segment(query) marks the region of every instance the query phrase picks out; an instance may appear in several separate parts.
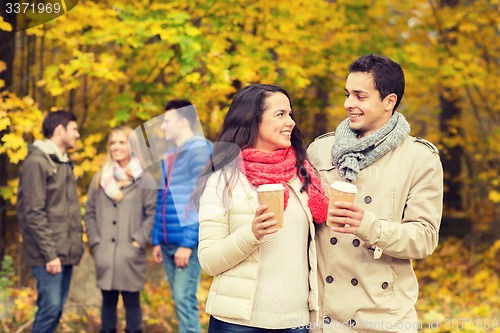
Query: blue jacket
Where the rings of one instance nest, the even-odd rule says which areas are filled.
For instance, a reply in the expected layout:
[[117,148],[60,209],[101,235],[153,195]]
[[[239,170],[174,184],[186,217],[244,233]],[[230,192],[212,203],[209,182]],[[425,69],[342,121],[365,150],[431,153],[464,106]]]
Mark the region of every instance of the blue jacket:
[[194,137],[180,147],[176,147],[169,150],[162,161],[162,177],[159,186],[157,201],[156,212],[152,236],[152,246],[162,244],[176,244],[183,247],[194,248],[198,243],[198,214],[195,208],[189,209],[189,203],[190,197],[195,187],[199,174],[208,161],[212,152],[212,148],[211,143],[202,138]]

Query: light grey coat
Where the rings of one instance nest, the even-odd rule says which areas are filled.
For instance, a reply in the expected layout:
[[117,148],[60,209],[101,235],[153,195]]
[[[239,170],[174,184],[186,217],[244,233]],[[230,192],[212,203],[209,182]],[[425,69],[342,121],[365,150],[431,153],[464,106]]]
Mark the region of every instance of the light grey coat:
[[[126,188],[122,189],[124,196],[120,202],[116,203],[106,195],[99,183],[101,173],[97,173],[93,178],[88,191],[88,198],[86,203],[85,224],[90,248],[95,263],[96,271],[97,286],[103,290],[116,290],[136,292],[141,290],[145,281],[146,267],[146,248],[152,229],[156,205],[156,190],[147,189],[135,183]],[[141,244],[141,248],[134,247],[131,243],[135,240]],[[147,177],[146,182],[154,182],[149,175],[144,173],[143,177]]]

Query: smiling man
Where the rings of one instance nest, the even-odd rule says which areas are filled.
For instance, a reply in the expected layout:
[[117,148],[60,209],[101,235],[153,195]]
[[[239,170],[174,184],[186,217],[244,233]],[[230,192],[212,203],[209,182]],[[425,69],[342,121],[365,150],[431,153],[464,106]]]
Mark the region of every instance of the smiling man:
[[42,127],[45,140],[36,140],[29,148],[28,155],[21,168],[17,201],[17,215],[24,247],[36,281],[38,295],[37,304],[38,308],[31,332],[44,333],[51,333],[56,331],[69,290],[73,266],[79,263],[84,251],[80,207],[75,178],[73,172],[73,164],[66,152],[75,146],[80,136],[75,114],[65,111],[56,111],[48,114],[44,120]]
[[345,87],[346,98],[344,105],[348,117],[338,127],[335,133],[331,132],[317,138],[308,149],[309,159],[320,175],[326,192],[334,180],[350,182],[357,186],[358,193],[353,203],[335,201],[335,208],[329,211],[329,221],[344,226],[331,228],[324,224],[317,225],[316,238],[318,261],[320,312],[312,314],[311,332],[416,332],[419,327],[415,306],[418,295],[418,284],[410,260],[425,258],[433,252],[438,243],[438,234],[442,211],[443,183],[443,173],[438,151],[432,144],[422,139],[409,136],[410,126],[403,115],[395,111],[404,95],[405,77],[400,65],[388,58],[371,54],[360,57],[350,65]]
[[202,169],[209,160],[212,150],[211,143],[202,137],[195,135],[195,126],[199,121],[195,107],[189,100],[171,100],[166,104],[161,129],[164,134],[164,138],[173,142],[174,147],[165,153],[165,157],[162,161],[162,178],[159,188],[157,199],[157,207],[152,235],[153,257],[156,263],[163,263],[165,271],[175,305],[179,333],[197,333],[201,331],[196,293],[199,285],[201,269],[198,259],[198,213],[189,207],[189,199]]

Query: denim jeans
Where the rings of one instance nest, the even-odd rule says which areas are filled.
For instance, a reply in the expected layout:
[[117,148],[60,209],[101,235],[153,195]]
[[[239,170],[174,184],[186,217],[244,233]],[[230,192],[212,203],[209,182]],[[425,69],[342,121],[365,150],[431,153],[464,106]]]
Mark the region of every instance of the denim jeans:
[[276,329],[269,329],[254,327],[246,326],[235,324],[228,323],[217,319],[211,316],[209,323],[208,333],[307,333],[308,329],[306,328],[298,328]]
[[37,301],[38,310],[35,315],[35,319],[32,329],[32,333],[51,333],[55,332],[62,314],[63,308],[68,296],[73,267],[72,265],[63,265],[61,273],[53,275],[47,272],[45,266],[32,266],[32,270],[35,277],[38,296]]
[[177,244],[162,244],[161,247],[164,267],[169,284],[171,292],[175,305],[175,309],[178,322],[178,333],[200,333],[200,326],[198,306],[198,301],[196,295],[200,280],[201,268],[198,260],[197,253],[198,247],[193,247],[188,267],[180,268],[175,265],[174,259],[174,255],[179,247]]

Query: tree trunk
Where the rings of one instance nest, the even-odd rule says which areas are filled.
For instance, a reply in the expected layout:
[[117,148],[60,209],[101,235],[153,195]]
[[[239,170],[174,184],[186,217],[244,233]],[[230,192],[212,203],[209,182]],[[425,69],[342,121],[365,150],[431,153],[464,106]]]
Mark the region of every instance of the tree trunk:
[[[462,170],[464,151],[463,146],[457,144],[450,146],[445,146],[442,156],[442,162],[445,173],[444,177],[445,181],[446,189],[444,193],[444,205],[447,210],[453,212],[458,212],[463,210],[462,187]],[[457,105],[457,101],[440,94],[439,98],[441,107],[441,113],[439,119],[439,124],[443,137],[448,138],[459,136],[462,131],[451,124],[456,124],[461,115],[462,109]]]
[[[5,88],[0,88],[0,93],[12,86],[12,72],[15,44],[15,33],[0,30],[0,61],[5,63],[7,67],[6,71],[0,72],[0,80],[3,80],[5,84]],[[0,196],[0,263],[3,259],[5,254],[6,246],[7,212],[7,202]],[[0,187],[6,186],[8,177],[7,169],[8,165],[7,154],[0,154]],[[8,18],[6,13],[2,12],[1,14],[5,21],[9,21],[14,28],[16,23],[14,14],[12,17]],[[8,129],[0,132],[0,142],[2,138],[8,131]]]
[[328,128],[327,129],[328,124],[328,120],[326,112],[326,108],[330,105],[329,98],[329,94],[328,92],[329,84],[322,79],[319,79],[320,84],[317,85],[316,93],[317,99],[320,105],[319,111],[314,116],[313,130],[311,140],[313,140],[317,137],[327,132],[333,130]]
[[76,91],[75,89],[71,89],[69,92],[68,101],[68,110],[69,112],[74,113],[75,111],[75,107]]
[[[40,50],[38,58],[38,71],[37,80],[40,81],[43,79],[43,72],[45,68],[44,65],[45,40],[45,34],[43,34],[40,38]],[[42,87],[38,87],[37,89],[38,105],[41,110],[43,110],[45,106],[44,99],[44,91]]]
[[[445,210],[450,213],[463,211],[464,207],[464,201],[462,198],[463,189],[462,178],[463,165],[462,156],[464,156],[464,150],[462,145],[457,143],[458,140],[453,140],[451,145],[444,145],[444,149],[442,159],[443,168],[445,172],[444,179],[445,183],[444,204]],[[445,86],[439,94],[441,113],[439,119],[439,126],[444,138],[450,138],[463,136],[460,128],[456,124],[460,124],[461,115],[462,111],[458,104],[459,101],[455,98],[453,92]],[[439,41],[447,51],[448,56],[453,57],[454,55],[451,50],[451,46],[456,45],[456,38],[452,33],[456,32],[457,27],[444,28],[444,23],[438,20],[438,27],[440,35]],[[455,7],[459,4],[459,0],[440,0],[440,8]]]

